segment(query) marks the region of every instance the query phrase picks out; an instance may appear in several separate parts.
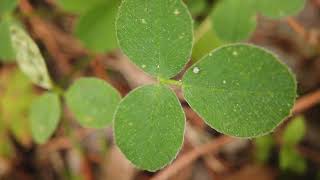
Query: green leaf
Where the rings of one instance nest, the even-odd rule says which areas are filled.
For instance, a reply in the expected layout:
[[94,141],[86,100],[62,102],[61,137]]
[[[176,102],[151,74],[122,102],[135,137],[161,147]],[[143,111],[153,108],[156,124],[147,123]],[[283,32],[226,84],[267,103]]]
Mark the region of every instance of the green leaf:
[[186,5],[187,5],[190,12],[193,16],[197,16],[202,13],[204,12],[204,11],[207,7],[207,1],[205,0],[188,0],[186,1]]
[[8,13],[12,13],[10,12],[13,11],[16,7],[18,3],[18,1],[16,0],[1,0],[0,3],[0,17],[1,17]]
[[82,42],[86,47],[98,53],[102,53],[117,48],[117,44],[115,26],[115,22],[118,6],[119,5],[118,0],[110,0],[105,3],[99,5],[90,10],[82,16],[80,18],[75,29],[75,34]]
[[1,93],[0,104],[0,115],[4,121],[5,129],[11,130],[10,131],[18,141],[20,143],[26,146],[30,145],[31,141],[31,135],[29,126],[30,122],[26,114],[28,114],[30,106],[35,96],[32,84],[30,80],[19,70],[14,68],[10,71],[4,71],[0,75],[0,87],[2,88],[0,92]]
[[265,16],[272,18],[282,18],[287,16],[291,16],[295,15],[304,8],[305,2],[305,0],[257,0],[256,2],[255,0],[257,10]]
[[213,29],[221,40],[231,42],[235,42],[244,40],[248,38],[252,34],[255,29],[256,25],[256,13],[254,5],[251,0],[224,0],[219,2],[213,10],[211,17],[212,25]]
[[214,51],[194,65],[187,71],[183,79],[183,89],[185,98],[191,107],[213,128],[222,133],[239,137],[253,137],[263,135],[271,131],[288,116],[296,98],[296,82],[293,76],[286,66],[279,62],[277,58],[271,53],[265,50],[251,45],[243,44],[232,44],[220,48]]
[[256,159],[260,162],[265,163],[269,160],[271,153],[271,151],[275,143],[272,136],[270,135],[265,135],[267,136],[262,136],[255,139],[255,145],[256,151],[255,156],[256,154]]
[[10,26],[9,22],[5,20],[4,20],[0,22],[0,42],[1,40],[0,47],[0,57],[1,61],[6,62],[12,62],[15,58],[15,56],[11,41],[10,33],[10,29],[9,31]]
[[183,139],[185,124],[185,116],[179,101],[173,92],[167,87],[159,84],[157,85],[149,85],[138,88],[131,92],[123,99],[119,105],[115,115],[114,130],[116,143],[120,149],[124,154],[133,164],[142,169],[150,171],[155,171],[163,167],[172,161],[176,157],[177,153],[181,147]]
[[284,146],[286,147],[282,147],[280,151],[280,155],[279,160],[280,168],[285,171],[290,171],[302,174],[303,173],[306,171],[307,165],[305,160],[301,155],[297,153],[294,147],[288,146]]
[[193,47],[192,56],[192,61],[195,62],[202,58],[202,57],[206,55],[214,49],[224,44],[226,43],[222,41],[221,41],[216,34],[212,29],[211,21],[208,19],[203,22],[196,31],[195,34],[195,42]]
[[139,67],[153,76],[164,78],[164,79],[172,77],[181,71],[191,54],[193,35],[192,19],[186,7],[181,0],[123,0],[119,10],[118,17],[116,22],[117,36],[120,46],[124,53]]
[[45,62],[40,52],[38,47],[34,41],[31,38],[22,28],[15,24],[11,24],[10,27],[10,31],[12,46],[14,50],[16,55],[16,59],[21,70],[30,78],[32,82],[42,87],[47,89],[51,89],[52,87],[51,81],[47,70]]
[[58,5],[63,9],[70,12],[77,14],[82,14],[86,12],[95,6],[99,5],[99,4],[103,3],[109,0],[57,0]]
[[306,126],[303,117],[300,116],[293,119],[292,120],[287,126],[284,132],[283,137],[283,144],[288,145],[294,146],[295,145],[301,141],[305,134],[306,130]]
[[111,123],[113,119],[114,112],[120,100],[120,96],[118,92],[111,86],[104,81],[99,79],[93,78],[80,78],[69,88],[66,94],[66,100],[67,104],[81,125],[92,128],[102,128]]
[[60,103],[58,95],[57,95],[53,93],[47,93],[37,98],[32,104],[30,111],[31,129],[33,138],[37,143],[42,144],[46,142],[52,135],[56,129],[59,122],[61,111]]

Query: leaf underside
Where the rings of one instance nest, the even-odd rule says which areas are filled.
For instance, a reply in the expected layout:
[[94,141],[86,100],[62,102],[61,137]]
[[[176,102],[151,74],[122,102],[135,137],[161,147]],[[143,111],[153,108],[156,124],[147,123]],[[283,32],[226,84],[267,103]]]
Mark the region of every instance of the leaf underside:
[[41,54],[39,49],[37,45],[31,38],[22,28],[15,24],[11,24],[10,29],[11,41],[13,49],[15,53],[17,62],[22,72],[23,72],[30,78],[32,82],[42,87],[47,89],[51,89],[52,87],[51,81],[49,75],[43,56]]

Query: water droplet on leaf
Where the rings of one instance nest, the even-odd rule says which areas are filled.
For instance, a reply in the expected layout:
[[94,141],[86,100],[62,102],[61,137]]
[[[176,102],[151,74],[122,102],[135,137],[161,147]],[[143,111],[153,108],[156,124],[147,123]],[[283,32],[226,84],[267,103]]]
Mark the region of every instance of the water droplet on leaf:
[[174,12],[175,15],[179,15],[180,13],[180,12],[177,8]]
[[235,56],[239,55],[238,54],[238,52],[237,51],[233,51],[232,55],[233,54]]
[[193,69],[193,73],[198,74],[200,71],[199,67],[194,67]]

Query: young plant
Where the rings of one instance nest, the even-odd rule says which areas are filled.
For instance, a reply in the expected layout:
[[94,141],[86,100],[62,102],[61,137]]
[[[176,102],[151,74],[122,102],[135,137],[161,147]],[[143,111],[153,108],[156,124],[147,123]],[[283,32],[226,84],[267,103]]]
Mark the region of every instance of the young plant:
[[188,60],[192,47],[192,22],[190,14],[184,4],[179,0],[158,0],[141,2],[141,0],[124,0],[120,7],[118,17],[116,21],[117,35],[120,47],[133,63],[158,80],[156,84],[139,87],[127,95],[120,103],[114,117],[114,130],[116,142],[120,149],[131,162],[142,169],[153,171],[160,169],[174,159],[182,144],[185,125],[185,117],[178,99],[167,85],[176,85],[181,86],[186,100],[189,104],[205,121],[208,125],[220,132],[231,136],[251,138],[271,132],[284,118],[288,116],[296,98],[296,82],[290,71],[271,53],[261,48],[246,44],[233,44],[221,47],[213,51],[189,68],[181,81],[169,80],[182,70]]
[[[292,74],[287,67],[283,64],[270,52],[258,47],[244,43],[230,44],[216,49],[212,51],[188,69],[181,80],[177,81],[172,79],[183,69],[190,58],[193,44],[193,24],[191,16],[187,8],[181,0],[123,0],[118,12],[116,23],[116,32],[118,43],[122,50],[133,63],[158,81],[154,84],[140,87],[132,91],[120,101],[120,97],[116,90],[101,80],[90,78],[82,78],[76,81],[64,95],[67,105],[81,125],[88,127],[101,128],[109,124],[114,120],[114,133],[116,143],[127,158],[138,167],[145,170],[156,171],[171,162],[176,156],[182,146],[185,127],[185,114],[177,97],[170,87],[172,85],[181,87],[185,98],[188,103],[204,120],[211,127],[224,134],[245,138],[251,138],[269,133],[288,116],[296,98],[296,82]],[[13,24],[9,26],[12,47],[22,70],[37,84],[49,90],[52,86],[43,58],[32,40],[19,26]],[[42,96],[32,105],[30,117],[33,125],[33,135],[38,143],[43,143],[52,135],[60,116],[60,103],[57,95],[49,93]],[[86,35],[90,23],[102,12],[93,10],[96,6],[101,5],[99,0],[95,0],[90,8],[75,6],[74,10],[81,16],[76,32],[87,47],[96,52],[106,51],[112,49],[114,45],[101,44],[100,38],[101,30],[105,28],[106,24],[94,26]],[[49,113],[48,121],[43,121],[44,116]],[[66,8],[72,0],[64,1]],[[228,3],[232,1],[224,0]]]

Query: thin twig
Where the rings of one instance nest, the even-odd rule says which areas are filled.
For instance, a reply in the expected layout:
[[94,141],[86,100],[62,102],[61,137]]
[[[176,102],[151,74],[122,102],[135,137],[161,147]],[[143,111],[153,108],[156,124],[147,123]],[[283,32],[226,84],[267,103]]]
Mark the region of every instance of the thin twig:
[[288,17],[286,20],[289,26],[297,33],[301,35],[301,37],[302,37],[306,40],[308,40],[307,33],[307,32],[303,26],[297,21],[293,18],[292,17]]
[[294,107],[292,111],[294,115],[301,113],[315,105],[319,103],[320,101],[320,90],[316,90],[316,91],[303,96],[297,100]]
[[320,50],[320,37],[319,32],[320,31],[311,29],[312,30],[306,30],[302,24],[301,24],[293,18],[292,17],[288,17],[286,20],[289,26],[298,34],[303,38],[306,42],[315,47],[319,50]]
[[201,156],[210,153],[216,153],[223,146],[235,140],[234,138],[226,136],[221,136],[221,137],[214,139],[207,143],[196,148],[191,151],[184,154],[179,158],[172,164],[160,172],[155,176],[151,179],[154,180],[163,180],[167,179],[171,177],[186,166],[190,164]]

